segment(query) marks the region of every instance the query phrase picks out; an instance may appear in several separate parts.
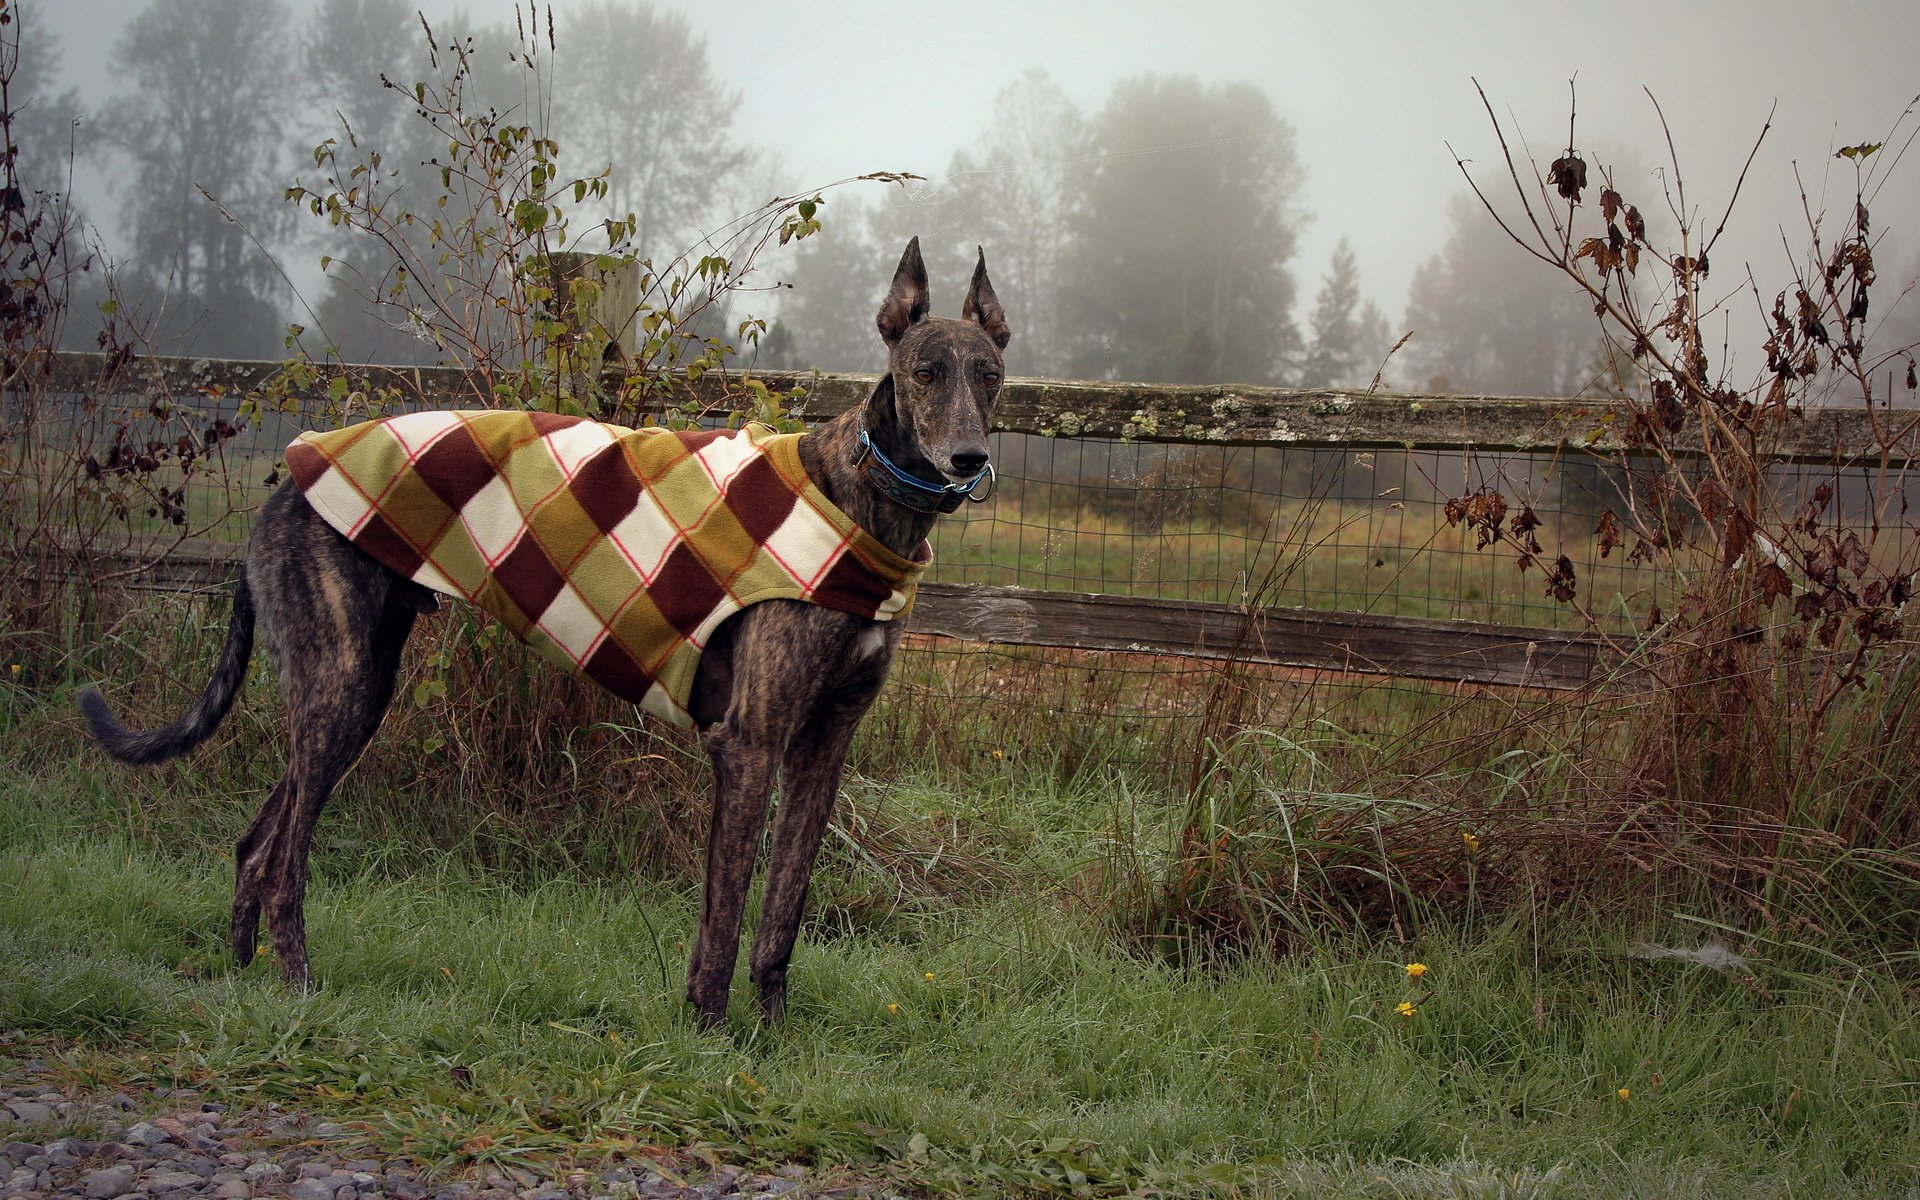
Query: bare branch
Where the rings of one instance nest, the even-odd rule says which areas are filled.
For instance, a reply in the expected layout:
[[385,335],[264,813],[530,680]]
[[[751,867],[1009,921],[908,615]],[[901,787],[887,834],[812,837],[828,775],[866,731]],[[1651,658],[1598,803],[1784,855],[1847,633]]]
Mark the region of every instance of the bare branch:
[[1771,126],[1772,119],[1777,107],[1777,99],[1769,111],[1768,116],[1747,157],[1728,202],[1727,208],[1714,232],[1701,248],[1701,255],[1709,254],[1731,215],[1745,179],[1755,157]]

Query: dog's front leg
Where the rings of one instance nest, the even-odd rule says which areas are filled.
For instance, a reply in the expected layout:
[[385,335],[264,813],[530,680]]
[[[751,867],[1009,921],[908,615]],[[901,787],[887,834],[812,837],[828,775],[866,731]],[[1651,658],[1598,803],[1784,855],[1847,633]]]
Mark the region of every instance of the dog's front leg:
[[815,860],[837,799],[843,766],[855,729],[877,690],[877,678],[870,691],[846,701],[827,705],[803,727],[788,748],[782,769],[780,796],[759,923],[751,957],[751,976],[759,994],[765,1021],[780,1024],[785,1018],[788,970]]
[[762,831],[780,745],[767,742],[765,729],[737,728],[731,719],[707,732],[705,742],[714,770],[715,786],[706,875],[698,931],[689,966],[687,995],[703,1031],[717,1028],[724,1018],[737,952],[744,905]]

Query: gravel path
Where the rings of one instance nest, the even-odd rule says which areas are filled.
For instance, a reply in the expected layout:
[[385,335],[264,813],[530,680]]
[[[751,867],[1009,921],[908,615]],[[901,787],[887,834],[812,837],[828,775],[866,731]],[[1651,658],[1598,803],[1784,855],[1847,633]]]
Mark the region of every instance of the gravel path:
[[890,1193],[870,1182],[820,1178],[796,1164],[765,1173],[691,1163],[686,1170],[641,1159],[610,1163],[597,1170],[492,1168],[467,1179],[434,1178],[410,1160],[371,1156],[352,1128],[272,1106],[236,1112],[189,1091],[158,1088],[131,1094],[75,1095],[56,1090],[42,1063],[29,1059],[0,1066],[0,1200],[280,1200],[635,1200],[658,1197],[679,1200],[719,1200],[726,1197],[887,1197]]

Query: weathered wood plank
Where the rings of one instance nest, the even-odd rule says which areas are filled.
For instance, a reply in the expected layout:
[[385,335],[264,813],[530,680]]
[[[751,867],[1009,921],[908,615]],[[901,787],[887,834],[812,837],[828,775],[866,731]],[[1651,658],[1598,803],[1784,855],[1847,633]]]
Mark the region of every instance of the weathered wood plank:
[[[1241,387],[1164,385],[1013,379],[1006,384],[995,426],[1002,431],[1053,437],[1093,437],[1190,444],[1285,445],[1315,448],[1552,451],[1563,445],[1611,452],[1623,446],[1606,404],[1574,400]],[[56,377],[67,390],[147,391],[166,383],[176,395],[238,395],[261,389],[282,364],[208,359],[138,359],[105,376],[106,360],[99,354],[62,354],[56,364]],[[1849,464],[1880,461],[1882,434],[1920,416],[1913,409],[1880,414],[1879,423],[1857,408],[1813,409],[1768,431],[1768,451],[1784,461]],[[450,405],[479,403],[488,393],[488,379],[446,367],[355,367],[370,384]],[[874,385],[873,376],[757,371],[754,376],[778,391],[804,387],[811,393],[795,413],[811,421],[824,420],[864,401]],[[715,404],[724,399],[729,381],[714,374],[692,385],[692,392]],[[1920,438],[1912,429],[1889,453],[1893,465],[1908,465]],[[1697,429],[1675,439],[1680,452],[1698,450]]]
[[[1172,601],[991,586],[924,583],[908,626],[911,632],[975,642],[1244,660],[1272,665],[1459,682],[1576,690],[1601,684],[1609,669],[1602,641],[1588,635],[1546,629],[1290,608],[1248,609],[1234,605]],[[140,555],[124,554],[125,567],[141,566],[124,581],[141,590],[180,591],[219,586],[233,578],[243,550],[238,544],[193,540],[148,566]]]
[[1275,665],[1448,681],[1573,690],[1599,685],[1608,674],[1609,658],[1600,638],[1557,630],[1290,608],[1249,610],[1241,606],[983,586],[923,584],[908,630],[977,642],[1237,659]]

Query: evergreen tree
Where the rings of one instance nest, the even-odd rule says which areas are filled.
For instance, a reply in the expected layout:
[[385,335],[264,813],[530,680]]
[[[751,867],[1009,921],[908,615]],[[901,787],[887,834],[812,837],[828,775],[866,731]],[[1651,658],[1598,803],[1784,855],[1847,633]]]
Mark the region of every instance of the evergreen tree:
[[1311,340],[1298,380],[1303,387],[1365,386],[1388,349],[1386,320],[1375,304],[1361,299],[1357,261],[1346,237],[1341,238],[1307,324]]

